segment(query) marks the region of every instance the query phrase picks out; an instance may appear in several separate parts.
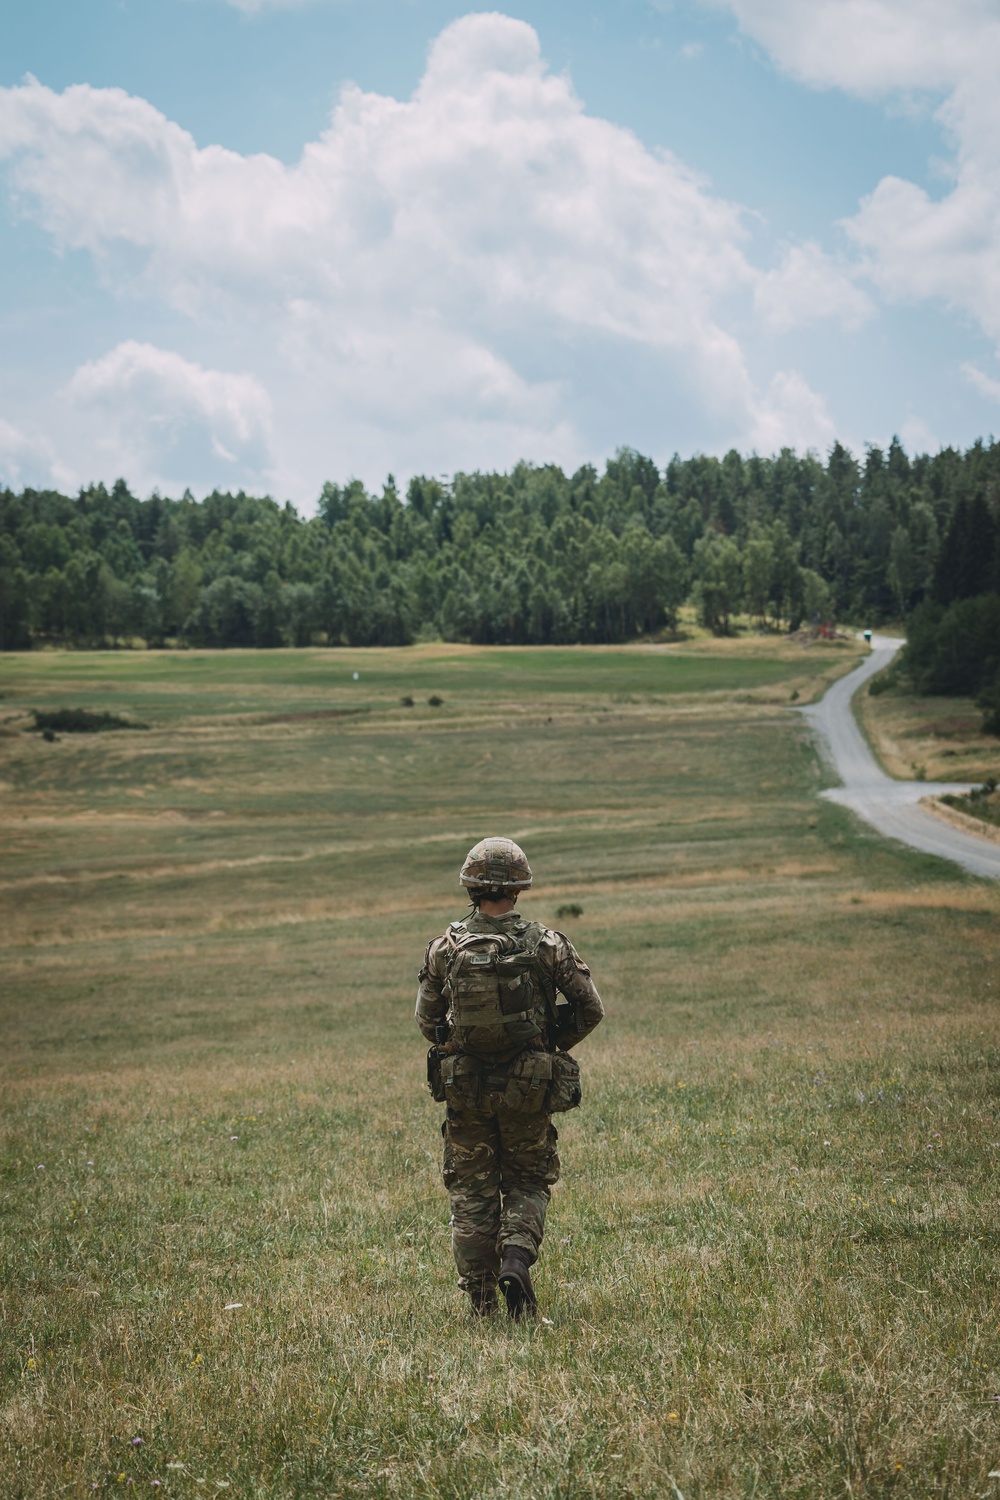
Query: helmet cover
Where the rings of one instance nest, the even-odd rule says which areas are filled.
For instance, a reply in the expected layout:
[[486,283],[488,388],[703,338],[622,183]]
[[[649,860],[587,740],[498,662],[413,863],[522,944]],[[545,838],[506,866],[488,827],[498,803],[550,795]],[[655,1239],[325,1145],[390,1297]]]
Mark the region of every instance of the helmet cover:
[[532,883],[532,873],[522,849],[510,839],[501,837],[488,837],[475,845],[467,855],[461,871],[460,880],[463,886],[481,891],[509,889],[520,890],[529,888]]

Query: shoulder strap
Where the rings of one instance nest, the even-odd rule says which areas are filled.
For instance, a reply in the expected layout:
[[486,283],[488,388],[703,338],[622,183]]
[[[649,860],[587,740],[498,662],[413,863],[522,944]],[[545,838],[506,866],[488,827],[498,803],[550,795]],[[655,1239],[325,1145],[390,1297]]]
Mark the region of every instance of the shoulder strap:
[[543,924],[536,922],[527,922],[521,935],[524,950],[531,954],[534,960],[533,967],[544,999],[549,1022],[554,1025],[556,1021],[556,992],[554,982],[543,962],[538,951],[548,931]]
[[449,924],[444,935],[445,940],[448,946],[449,954],[453,954],[455,949],[462,938],[468,934],[467,924],[463,921],[456,921]]
[[539,922],[522,922],[518,932],[518,937],[525,951],[536,952],[545,934],[545,929]]

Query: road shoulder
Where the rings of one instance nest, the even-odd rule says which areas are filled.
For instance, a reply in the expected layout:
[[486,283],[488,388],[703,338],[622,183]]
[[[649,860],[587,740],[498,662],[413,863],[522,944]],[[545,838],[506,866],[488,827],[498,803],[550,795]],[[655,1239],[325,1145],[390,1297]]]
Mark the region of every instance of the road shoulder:
[[936,797],[927,797],[920,802],[921,806],[957,829],[1000,844],[1000,829],[994,825],[949,806]]

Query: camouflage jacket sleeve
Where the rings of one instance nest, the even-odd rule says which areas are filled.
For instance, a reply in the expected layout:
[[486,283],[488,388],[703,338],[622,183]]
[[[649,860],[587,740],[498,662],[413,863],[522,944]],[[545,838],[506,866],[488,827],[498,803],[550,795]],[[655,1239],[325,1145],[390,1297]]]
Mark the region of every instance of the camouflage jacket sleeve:
[[415,1019],[424,1038],[431,1043],[435,1041],[435,1026],[446,1019],[448,1004],[442,994],[446,973],[446,944],[443,936],[431,940],[426,951],[423,965],[419,971],[419,985],[416,1004]]
[[539,952],[559,994],[565,998],[566,1004],[557,1004],[557,1040],[560,1047],[568,1051],[598,1026],[605,1016],[603,1003],[592,979],[590,970],[564,935],[550,929],[540,945]]

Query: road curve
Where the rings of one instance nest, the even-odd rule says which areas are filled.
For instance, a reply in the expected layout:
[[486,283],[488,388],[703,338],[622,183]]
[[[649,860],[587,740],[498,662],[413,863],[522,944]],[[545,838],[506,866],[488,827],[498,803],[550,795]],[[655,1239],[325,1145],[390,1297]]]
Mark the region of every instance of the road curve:
[[849,705],[857,689],[886,665],[904,642],[890,637],[873,636],[871,654],[855,670],[835,683],[818,703],[800,710],[816,733],[822,747],[844,785],[824,792],[820,795],[849,808],[884,835],[931,854],[954,861],[975,875],[1000,879],[1000,845],[958,829],[918,805],[922,798],[970,791],[970,784],[895,781],[881,769],[862,735]]

